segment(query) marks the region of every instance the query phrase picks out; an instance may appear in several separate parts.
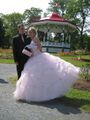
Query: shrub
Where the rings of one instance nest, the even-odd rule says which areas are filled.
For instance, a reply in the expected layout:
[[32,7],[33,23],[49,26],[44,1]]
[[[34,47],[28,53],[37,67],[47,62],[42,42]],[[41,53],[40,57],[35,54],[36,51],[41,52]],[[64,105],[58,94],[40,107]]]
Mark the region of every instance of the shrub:
[[82,49],[80,50],[76,50],[75,53],[77,55],[87,55],[88,53],[86,50]]
[[80,78],[81,76],[81,78],[90,82],[90,64],[85,64],[87,65],[83,65],[81,68]]

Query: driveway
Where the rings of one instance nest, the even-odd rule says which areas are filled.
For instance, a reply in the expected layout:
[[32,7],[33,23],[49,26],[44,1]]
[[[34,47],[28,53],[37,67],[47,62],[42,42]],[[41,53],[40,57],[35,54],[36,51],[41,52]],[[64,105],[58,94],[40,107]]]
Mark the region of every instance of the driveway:
[[48,102],[40,103],[31,103],[17,102],[13,97],[13,91],[15,90],[15,86],[9,83],[8,78],[14,75],[16,75],[16,71],[15,66],[14,64],[0,64],[0,120],[90,120],[90,114],[79,110],[77,107],[77,109],[61,104],[59,99],[53,100]]

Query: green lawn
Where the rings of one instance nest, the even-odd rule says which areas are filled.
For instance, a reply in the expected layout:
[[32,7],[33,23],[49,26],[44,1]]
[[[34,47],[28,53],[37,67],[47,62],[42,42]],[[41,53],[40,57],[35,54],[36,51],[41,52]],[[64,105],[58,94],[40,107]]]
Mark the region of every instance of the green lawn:
[[81,58],[83,59],[79,60],[78,59],[79,56],[71,55],[73,56],[69,55],[65,56],[61,56],[57,54],[54,55],[58,56],[63,59],[75,65],[75,66],[82,67],[83,65],[90,64],[90,60],[89,62],[90,58],[90,55],[83,55]]
[[14,60],[12,59],[0,59],[0,63],[10,64],[14,63]]
[[[63,59],[75,65],[75,66],[82,67],[82,65],[90,64],[90,61],[87,61],[77,60],[78,56],[61,56],[57,54],[53,54],[56,56],[58,56]],[[2,59],[1,57],[0,62],[1,63],[14,63],[14,60],[12,59]],[[82,59],[90,60],[90,55],[84,55],[83,54]]]
[[69,105],[75,107],[79,109],[84,110],[88,112],[90,112],[90,92],[86,91],[79,90],[75,89],[71,89],[70,92],[67,93],[62,99],[63,102],[67,105]]

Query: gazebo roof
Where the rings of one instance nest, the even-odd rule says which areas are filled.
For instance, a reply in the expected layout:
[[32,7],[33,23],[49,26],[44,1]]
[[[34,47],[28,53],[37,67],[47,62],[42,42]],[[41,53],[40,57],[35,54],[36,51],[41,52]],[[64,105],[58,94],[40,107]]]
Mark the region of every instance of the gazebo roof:
[[40,19],[41,22],[42,20],[45,21],[43,20],[55,21],[63,22],[66,21],[63,17],[60,16],[56,13],[52,13],[50,14],[46,17]]
[[31,23],[32,24],[29,26],[33,26],[37,28],[42,31],[47,32],[47,30],[51,31],[52,32],[59,32],[65,30],[63,31],[67,31],[71,32],[76,29],[76,26],[74,25],[69,21],[60,16],[56,13],[52,13],[47,16],[40,19],[39,21]]

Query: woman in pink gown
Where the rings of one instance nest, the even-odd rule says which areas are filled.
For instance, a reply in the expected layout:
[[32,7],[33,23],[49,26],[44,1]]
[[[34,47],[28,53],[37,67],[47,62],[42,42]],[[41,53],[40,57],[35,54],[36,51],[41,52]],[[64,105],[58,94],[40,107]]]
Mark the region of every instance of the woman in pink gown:
[[16,85],[16,89],[14,92],[14,98],[17,100],[24,100],[28,102],[32,101],[37,102],[47,101],[55,98],[63,96],[70,88],[75,82],[77,80],[79,72],[79,68],[78,68],[70,63],[65,61],[62,59],[58,57],[57,57],[45,52],[42,52],[42,50],[40,42],[36,36],[36,31],[34,28],[30,28],[29,30],[29,34],[32,40],[31,44],[27,45],[27,48],[31,49],[32,53],[32,55],[25,65],[24,69],[22,72],[21,76],[17,82]]

